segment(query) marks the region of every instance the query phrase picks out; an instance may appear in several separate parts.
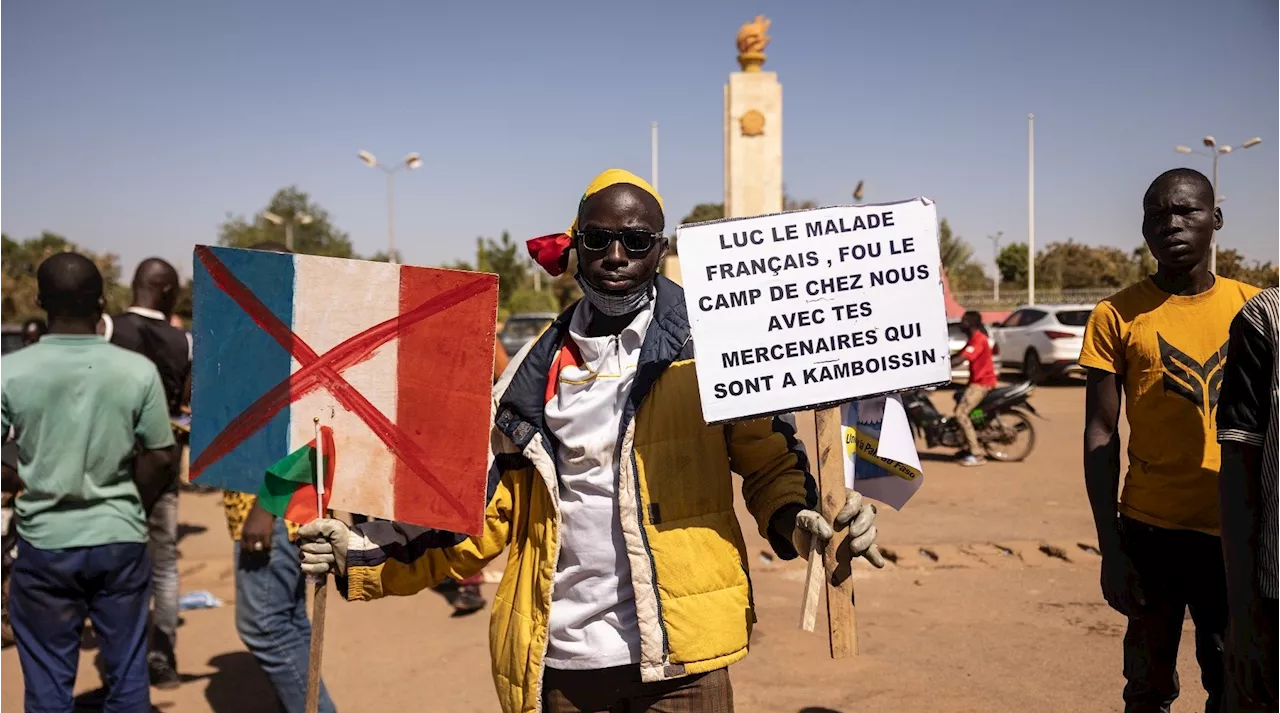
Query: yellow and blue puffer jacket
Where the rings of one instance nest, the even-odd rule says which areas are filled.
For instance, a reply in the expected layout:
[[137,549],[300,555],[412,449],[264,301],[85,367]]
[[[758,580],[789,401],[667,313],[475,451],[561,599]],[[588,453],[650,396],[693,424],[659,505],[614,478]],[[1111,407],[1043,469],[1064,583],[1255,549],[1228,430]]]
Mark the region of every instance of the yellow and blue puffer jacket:
[[[644,681],[657,681],[720,669],[745,657],[754,616],[744,542],[734,510],[732,472],[740,473],[745,503],[781,559],[797,556],[790,542],[770,530],[769,521],[780,508],[792,504],[815,507],[817,490],[791,421],[778,416],[707,427],[701,411],[683,288],[660,276],[652,322],[645,337],[635,379],[620,423],[617,494],[620,519],[631,569],[641,640],[641,671]],[[351,531],[347,571],[337,584],[349,600],[412,594],[449,578],[466,579],[509,547],[507,566],[494,599],[490,635],[493,676],[504,713],[540,712],[542,675],[560,528],[574,526],[559,517],[555,440],[543,421],[548,392],[559,380],[552,367],[567,335],[572,306],[514,360],[495,389],[487,508],[483,536],[469,537],[390,522],[368,522]]]

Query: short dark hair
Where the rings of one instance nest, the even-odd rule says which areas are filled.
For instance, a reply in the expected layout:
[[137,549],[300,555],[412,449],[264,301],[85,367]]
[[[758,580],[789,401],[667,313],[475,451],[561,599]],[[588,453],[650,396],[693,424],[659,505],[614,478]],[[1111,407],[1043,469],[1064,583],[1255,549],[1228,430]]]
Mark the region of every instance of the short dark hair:
[[1154,179],[1144,195],[1144,201],[1159,186],[1176,181],[1185,181],[1196,185],[1197,189],[1208,193],[1210,200],[1214,200],[1214,191],[1212,182],[1202,173],[1194,169],[1183,167],[1167,170]]
[[973,310],[968,310],[961,316],[961,323],[967,325],[971,328],[981,331],[985,334],[986,330],[981,314]]
[[41,305],[51,317],[94,318],[102,312],[103,279],[96,265],[85,256],[74,252],[64,252],[52,256],[41,263],[37,270],[37,280]]
[[146,288],[152,288],[161,289],[166,286],[177,287],[179,282],[179,277],[175,268],[167,261],[158,257],[152,257],[144,260],[139,264],[135,271],[132,283],[133,289]]

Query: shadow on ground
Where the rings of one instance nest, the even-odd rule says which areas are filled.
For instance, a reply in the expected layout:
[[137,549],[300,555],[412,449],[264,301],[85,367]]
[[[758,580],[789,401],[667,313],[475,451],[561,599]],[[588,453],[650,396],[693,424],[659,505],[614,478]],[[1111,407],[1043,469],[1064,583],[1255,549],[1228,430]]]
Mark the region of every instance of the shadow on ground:
[[204,694],[211,709],[218,713],[274,713],[280,709],[274,690],[253,656],[245,651],[216,655],[208,663],[217,670],[206,677],[210,680]]
[[[182,686],[206,682],[205,697],[211,709],[218,713],[277,713],[280,708],[274,692],[253,656],[246,651],[217,655],[208,662],[216,670],[211,673],[199,675],[180,674]],[[73,713],[97,713],[102,712],[106,691],[105,687],[76,696]],[[152,712],[177,713],[174,702],[153,701]],[[153,699],[163,697],[163,693],[158,693],[152,689]],[[99,654],[96,664],[102,675],[101,658]]]
[[205,532],[208,528],[202,525],[197,525],[180,522],[177,529],[176,541],[180,542],[189,535],[197,535]]

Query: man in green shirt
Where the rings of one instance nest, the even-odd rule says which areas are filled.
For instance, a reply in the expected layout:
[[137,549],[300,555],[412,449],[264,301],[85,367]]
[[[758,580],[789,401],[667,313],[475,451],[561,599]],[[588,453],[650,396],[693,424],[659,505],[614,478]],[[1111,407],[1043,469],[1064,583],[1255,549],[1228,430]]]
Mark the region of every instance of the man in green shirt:
[[156,369],[145,357],[112,345],[94,332],[103,307],[103,279],[93,262],[76,253],[62,253],[45,260],[37,270],[40,306],[48,313],[49,333],[36,344],[3,357],[3,430],[18,446],[18,475],[23,487],[16,501],[20,545],[11,580],[10,614],[24,676],[26,711],[70,711],[83,621],[90,617],[100,641],[108,690],[104,711],[150,711],[146,640],[151,571],[147,550],[146,514],[168,483],[174,444],[163,387]]

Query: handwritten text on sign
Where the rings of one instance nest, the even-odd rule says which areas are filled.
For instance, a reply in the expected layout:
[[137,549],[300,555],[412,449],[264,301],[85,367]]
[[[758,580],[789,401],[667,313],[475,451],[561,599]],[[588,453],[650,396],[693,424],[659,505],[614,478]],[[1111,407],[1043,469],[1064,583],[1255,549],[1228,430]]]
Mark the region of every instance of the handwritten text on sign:
[[704,418],[710,423],[808,408],[950,380],[949,349],[940,267],[936,209],[931,201],[917,200],[874,206],[837,207],[683,226],[677,230],[684,286],[697,355],[696,366]]

